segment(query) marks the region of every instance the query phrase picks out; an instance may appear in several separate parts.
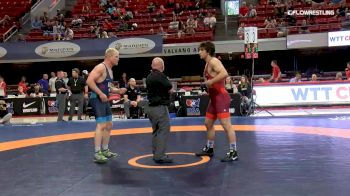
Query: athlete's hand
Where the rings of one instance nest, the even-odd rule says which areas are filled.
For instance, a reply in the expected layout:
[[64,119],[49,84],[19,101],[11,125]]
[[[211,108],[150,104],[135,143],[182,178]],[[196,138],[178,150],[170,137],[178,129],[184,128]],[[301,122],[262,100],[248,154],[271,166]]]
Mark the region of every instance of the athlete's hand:
[[120,88],[119,90],[119,94],[123,94],[127,92],[127,89],[125,88]]
[[108,101],[108,97],[103,93],[99,94],[99,96],[102,102],[107,102]]
[[209,88],[211,88],[213,83],[212,84],[212,80],[207,80],[206,82],[205,80],[205,85]]

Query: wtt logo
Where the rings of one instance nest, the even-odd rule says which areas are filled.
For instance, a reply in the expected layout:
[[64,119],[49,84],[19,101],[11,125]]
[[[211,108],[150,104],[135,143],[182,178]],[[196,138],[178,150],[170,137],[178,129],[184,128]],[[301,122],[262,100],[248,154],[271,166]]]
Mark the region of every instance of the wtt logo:
[[201,107],[199,106],[200,104],[200,98],[196,99],[186,99],[186,106],[189,107]]

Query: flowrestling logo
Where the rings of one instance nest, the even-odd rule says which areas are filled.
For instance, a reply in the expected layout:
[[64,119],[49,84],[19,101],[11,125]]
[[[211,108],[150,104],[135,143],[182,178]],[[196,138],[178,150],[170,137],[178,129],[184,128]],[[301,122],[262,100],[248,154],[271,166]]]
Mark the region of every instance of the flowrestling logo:
[[40,56],[48,58],[58,58],[69,57],[79,53],[80,49],[80,46],[76,44],[68,42],[51,42],[53,43],[49,43],[43,44],[39,46],[35,49],[35,53],[39,55]]
[[0,58],[4,57],[7,53],[7,50],[5,48],[1,47],[0,48]]
[[145,53],[155,48],[155,42],[149,39],[143,38],[124,38],[126,39],[122,39],[112,42],[109,46],[110,48],[114,48],[118,50],[120,54],[140,54]]
[[293,15],[310,16],[318,16],[322,15],[329,16],[333,16],[335,15],[335,11],[333,10],[288,10],[287,13],[289,15]]

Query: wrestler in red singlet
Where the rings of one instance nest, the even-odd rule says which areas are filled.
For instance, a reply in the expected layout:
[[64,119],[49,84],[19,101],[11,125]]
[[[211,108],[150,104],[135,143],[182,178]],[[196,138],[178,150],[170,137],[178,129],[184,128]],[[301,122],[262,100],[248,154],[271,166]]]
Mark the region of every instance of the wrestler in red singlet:
[[[230,116],[229,110],[230,104],[230,97],[226,89],[225,88],[225,78],[213,84],[211,88],[208,88],[208,92],[210,97],[210,101],[207,109],[206,116],[206,117],[211,119],[215,119],[219,118],[220,119],[225,118],[229,118]],[[206,80],[209,80],[213,78],[208,71],[208,68],[210,61],[206,64],[204,72],[204,76]]]

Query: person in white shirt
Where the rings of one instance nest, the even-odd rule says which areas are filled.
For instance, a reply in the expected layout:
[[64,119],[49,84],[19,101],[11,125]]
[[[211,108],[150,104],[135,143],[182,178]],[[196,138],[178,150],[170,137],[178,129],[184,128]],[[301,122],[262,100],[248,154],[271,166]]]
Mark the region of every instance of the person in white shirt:
[[56,93],[55,82],[57,78],[55,72],[51,72],[51,78],[49,80],[49,88],[51,93]]

